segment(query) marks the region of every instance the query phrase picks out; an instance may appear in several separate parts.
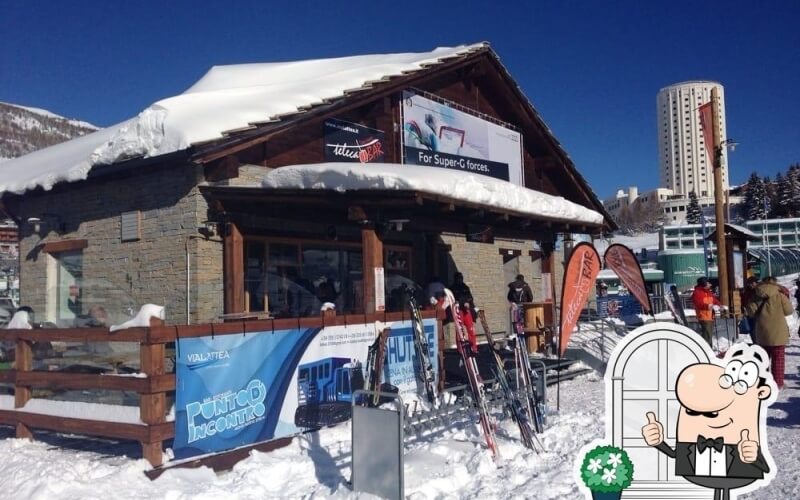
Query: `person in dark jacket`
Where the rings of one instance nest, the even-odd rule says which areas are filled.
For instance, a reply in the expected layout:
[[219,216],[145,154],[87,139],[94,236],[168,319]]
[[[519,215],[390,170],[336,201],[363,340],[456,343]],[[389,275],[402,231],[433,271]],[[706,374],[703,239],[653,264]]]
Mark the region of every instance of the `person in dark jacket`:
[[508,289],[507,298],[509,302],[520,304],[526,302],[533,302],[533,295],[530,286],[526,283],[522,274],[517,274],[515,281],[508,284]]
[[770,358],[772,375],[779,389],[784,386],[785,347],[789,341],[789,330],[785,317],[792,314],[793,310],[790,301],[782,291],[775,278],[767,277],[754,290],[752,300],[746,305],[747,316],[754,319],[754,341],[765,350]]

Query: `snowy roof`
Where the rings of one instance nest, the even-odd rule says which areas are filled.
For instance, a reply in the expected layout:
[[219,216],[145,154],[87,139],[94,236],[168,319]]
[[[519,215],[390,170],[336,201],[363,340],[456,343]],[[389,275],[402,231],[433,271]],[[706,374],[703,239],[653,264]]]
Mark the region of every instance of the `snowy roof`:
[[280,188],[345,191],[362,190],[406,190],[422,192],[471,203],[494,207],[523,215],[588,224],[602,224],[604,219],[602,214],[562,198],[526,188],[504,181],[481,175],[435,167],[381,163],[324,163],[312,165],[299,165],[277,168],[265,176],[262,185],[267,188]]
[[749,237],[753,239],[759,239],[762,237],[749,229],[743,226],[732,224],[725,224],[728,226],[743,234],[744,235]]
[[371,88],[373,84],[406,74],[487,48],[489,44],[479,43],[418,53],[382,54],[287,62],[216,66],[182,94],[157,101],[133,118],[94,133],[11,160],[3,163],[0,192],[20,193],[39,187],[49,190],[58,182],[84,180],[93,166],[110,164],[137,157],[154,157],[186,149],[193,145],[222,138],[228,133],[247,129],[326,103],[357,91]]
[[[749,240],[756,241],[761,239],[761,235],[758,234],[747,228],[746,227],[729,223],[724,224],[726,234],[733,233],[737,233],[742,236],[743,236]],[[706,238],[707,240],[712,241],[716,241],[716,228],[714,228]]]

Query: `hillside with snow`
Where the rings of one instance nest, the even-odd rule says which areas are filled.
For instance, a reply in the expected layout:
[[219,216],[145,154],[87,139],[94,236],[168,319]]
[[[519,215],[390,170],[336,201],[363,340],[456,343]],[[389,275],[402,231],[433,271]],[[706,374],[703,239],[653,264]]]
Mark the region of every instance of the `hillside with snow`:
[[14,158],[96,131],[97,127],[87,122],[66,118],[45,110],[0,102],[0,162],[7,159]]

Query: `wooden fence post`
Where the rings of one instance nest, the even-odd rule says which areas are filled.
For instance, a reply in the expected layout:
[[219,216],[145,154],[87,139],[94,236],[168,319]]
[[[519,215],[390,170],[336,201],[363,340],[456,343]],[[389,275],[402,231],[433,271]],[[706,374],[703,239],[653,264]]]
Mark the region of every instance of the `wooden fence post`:
[[[31,342],[27,340],[17,339],[16,343],[15,362],[16,373],[32,371],[33,357]],[[31,398],[31,388],[27,386],[21,386],[15,382],[15,408],[22,408]],[[28,426],[22,423],[18,422],[16,426],[16,438],[33,438],[33,435]]]
[[[140,417],[143,422],[148,425],[160,424],[166,422],[166,392],[140,394]],[[144,344],[140,344],[140,357],[141,371],[146,374],[148,378],[165,374],[165,344],[161,343],[155,344]],[[155,467],[162,465],[163,456],[162,441],[158,440],[153,442],[142,442],[143,456]],[[151,327],[155,325],[151,321]]]

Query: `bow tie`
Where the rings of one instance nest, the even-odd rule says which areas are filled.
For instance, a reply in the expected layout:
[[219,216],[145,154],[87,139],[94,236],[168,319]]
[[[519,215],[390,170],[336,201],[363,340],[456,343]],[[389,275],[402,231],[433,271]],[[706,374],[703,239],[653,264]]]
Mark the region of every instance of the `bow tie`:
[[723,438],[719,437],[713,439],[711,438],[706,438],[701,435],[699,435],[696,443],[698,451],[702,453],[708,448],[712,447],[718,452],[722,452],[724,446],[724,442]]

